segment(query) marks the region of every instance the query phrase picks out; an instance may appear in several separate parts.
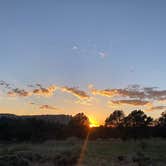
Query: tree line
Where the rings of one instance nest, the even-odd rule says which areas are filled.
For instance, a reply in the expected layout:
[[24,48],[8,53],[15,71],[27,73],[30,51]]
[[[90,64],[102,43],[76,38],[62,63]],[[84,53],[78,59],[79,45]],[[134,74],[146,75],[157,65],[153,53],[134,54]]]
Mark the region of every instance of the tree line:
[[115,110],[114,112],[109,115],[110,116],[106,118],[104,126],[101,126],[97,128],[92,129],[91,133],[91,137],[92,139],[101,138],[118,138],[127,139],[132,138],[136,139],[140,138],[159,137],[166,137],[166,112],[162,112],[159,118],[158,119],[154,119],[151,117],[146,115],[143,111],[139,110],[134,110],[126,116],[122,110]]
[[105,120],[105,124],[98,127],[89,128],[90,123],[88,117],[83,113],[79,113],[74,116],[70,119],[69,123],[65,124],[57,122],[51,122],[31,117],[32,118],[17,118],[1,117],[0,122],[0,142],[10,142],[17,141],[15,142],[24,141],[30,141],[37,142],[44,141],[50,139],[55,139],[59,140],[66,139],[70,137],[74,137],[85,138],[89,132],[89,139],[108,138],[117,138],[128,139],[132,138],[136,139],[140,138],[159,137],[166,137],[166,112],[163,112],[159,118],[154,120],[152,117],[146,115],[143,111],[139,110],[135,110],[130,113],[126,116],[122,110],[116,110],[110,114]]

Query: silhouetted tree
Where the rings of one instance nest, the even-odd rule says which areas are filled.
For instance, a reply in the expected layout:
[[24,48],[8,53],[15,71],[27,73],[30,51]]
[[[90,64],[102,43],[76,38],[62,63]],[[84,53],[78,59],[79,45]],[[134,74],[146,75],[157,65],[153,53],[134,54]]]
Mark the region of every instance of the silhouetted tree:
[[159,118],[159,119],[153,121],[151,117],[146,115],[143,111],[139,110],[135,110],[130,113],[127,117],[125,117],[123,111],[119,110],[115,110],[105,121],[105,126],[95,127],[89,130],[89,121],[87,116],[83,113],[79,113],[71,118],[68,124],[62,124],[59,122],[49,121],[42,119],[38,119],[34,117],[16,117],[4,116],[0,117],[0,141],[10,142],[11,141],[30,141],[34,142],[44,141],[50,139],[65,139],[69,137],[75,136],[77,137],[84,138],[88,135],[86,134],[90,132],[89,139],[106,138],[120,138],[125,139],[132,138],[136,139],[140,138],[157,137],[166,137],[166,112],[163,112]]
[[83,113],[79,113],[77,114],[74,116],[73,116],[68,125],[69,130],[66,132],[70,132],[68,133],[70,136],[85,137],[86,137],[87,132],[88,132],[90,122],[89,124],[89,120],[87,116]]
[[164,112],[162,112],[161,115],[158,120],[158,125],[161,127],[166,127],[166,111]]
[[145,122],[145,126],[153,126],[154,125],[154,121],[152,117],[149,116],[149,118],[148,116]]
[[116,127],[114,128],[121,126],[121,125],[123,121],[125,116],[123,111],[119,110],[116,110],[111,114],[110,115],[105,121],[105,125],[111,127]]
[[72,118],[69,123],[69,125],[74,126],[82,126],[89,127],[89,123],[90,125],[88,117],[83,113],[79,113],[74,116]]
[[152,118],[147,116],[143,111],[139,110],[135,110],[133,111],[125,118],[124,125],[126,127],[144,127],[149,126],[151,125],[153,120]]

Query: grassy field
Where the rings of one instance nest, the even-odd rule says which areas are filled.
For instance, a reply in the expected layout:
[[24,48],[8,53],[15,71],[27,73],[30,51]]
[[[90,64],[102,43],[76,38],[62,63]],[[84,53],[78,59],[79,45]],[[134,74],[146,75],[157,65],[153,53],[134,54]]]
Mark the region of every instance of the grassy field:
[[[133,141],[135,140],[122,141],[117,139],[89,141],[88,142],[82,155],[83,159],[81,164],[87,166],[148,166],[166,166],[166,140],[162,139],[159,139],[155,139],[141,140]],[[83,141],[78,140],[73,138],[63,141],[48,141],[44,143],[40,144],[32,144],[26,143],[14,144],[10,144],[6,145],[2,144],[0,146],[0,166],[67,166],[78,165],[78,159],[80,155],[83,144]]]

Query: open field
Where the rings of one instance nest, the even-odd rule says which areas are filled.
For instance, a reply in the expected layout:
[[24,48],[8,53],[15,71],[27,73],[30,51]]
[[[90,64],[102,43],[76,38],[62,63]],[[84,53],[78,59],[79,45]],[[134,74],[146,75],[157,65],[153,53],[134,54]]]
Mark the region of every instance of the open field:
[[[83,158],[82,165],[89,166],[134,166],[164,166],[166,162],[166,140],[162,139],[154,139],[142,140],[138,140],[136,141],[132,140],[124,141],[112,139],[108,140],[104,140],[88,141],[87,146],[85,152],[82,156]],[[62,166],[67,166],[78,165],[77,162],[81,152],[81,148],[84,142],[74,138],[72,138],[65,141],[48,141],[44,143],[40,144],[21,143],[19,144],[10,144],[6,145],[2,144],[0,146],[0,166]]]

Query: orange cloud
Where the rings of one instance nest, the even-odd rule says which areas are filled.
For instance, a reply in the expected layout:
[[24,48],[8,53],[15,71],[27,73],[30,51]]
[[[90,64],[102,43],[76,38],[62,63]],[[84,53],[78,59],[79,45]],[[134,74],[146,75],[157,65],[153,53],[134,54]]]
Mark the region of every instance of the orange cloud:
[[150,109],[145,110],[145,112],[155,111],[158,110],[162,110],[166,109],[166,106],[156,106],[152,107],[148,108]]
[[29,92],[23,89],[20,89],[16,88],[14,89],[13,89],[7,93],[8,95],[8,96],[12,97],[16,97],[17,96],[22,97],[31,96],[32,94],[32,92]]
[[57,108],[56,107],[45,104],[43,105],[38,104],[38,103],[31,102],[29,103],[30,105],[39,106],[39,109],[42,110],[57,110]]
[[41,88],[35,89],[33,91],[34,96],[35,95],[44,96],[48,97],[46,96],[53,96],[53,95],[57,88],[57,86],[53,85],[52,85],[47,88],[39,87]]
[[129,90],[125,89],[110,89],[98,90],[94,88],[92,89],[91,90],[92,94],[97,95],[99,95],[109,97],[121,96],[124,97],[137,98],[141,99],[139,98],[145,98],[145,96],[144,92],[138,91]]
[[166,99],[164,99],[162,100],[157,101],[162,104],[166,104]]
[[90,96],[84,91],[77,89],[79,88],[74,87],[70,87],[64,86],[66,87],[62,87],[61,90],[64,92],[66,92],[71,94],[75,96],[80,99],[88,99]]
[[18,96],[21,97],[25,97],[35,95],[43,96],[47,97],[49,96],[53,96],[53,95],[57,88],[57,86],[53,85],[52,85],[47,88],[43,88],[42,86],[31,91],[26,90],[17,88],[13,89],[7,93],[9,96],[14,97]]
[[95,95],[99,95],[109,97],[125,97],[137,99],[141,99],[156,100],[162,100],[166,99],[166,90],[156,90],[156,87],[148,87],[142,88],[138,85],[129,86],[128,88],[120,89],[104,89],[102,90],[94,88],[94,86],[92,85],[90,85],[89,88],[92,94]]
[[118,94],[117,90],[112,90],[108,89],[102,90],[92,89],[91,93],[92,91],[92,94],[97,95],[99,95],[109,97],[113,97],[118,95]]
[[89,106],[92,105],[92,99],[94,98],[89,98],[84,100],[80,99],[82,100],[78,99],[77,101],[74,102],[77,104],[85,105]]
[[136,106],[147,106],[151,105],[151,102],[142,100],[118,100],[114,101],[116,100],[112,100],[111,99],[110,104],[114,104],[119,105],[124,104]]
[[147,95],[147,98],[151,98],[155,100],[165,100],[166,98],[166,90],[148,90],[150,91],[146,91]]
[[41,108],[39,109],[44,110],[57,110],[57,108],[49,105],[43,105],[39,107]]

